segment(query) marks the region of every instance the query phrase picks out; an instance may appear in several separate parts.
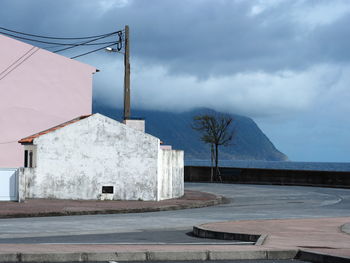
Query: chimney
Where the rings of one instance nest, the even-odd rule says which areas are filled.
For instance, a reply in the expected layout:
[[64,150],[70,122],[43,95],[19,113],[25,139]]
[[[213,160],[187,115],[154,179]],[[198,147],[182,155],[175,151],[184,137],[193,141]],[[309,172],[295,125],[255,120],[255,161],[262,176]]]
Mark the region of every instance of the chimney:
[[126,119],[122,122],[129,127],[134,128],[132,129],[138,130],[144,132],[145,132],[145,120],[143,119]]

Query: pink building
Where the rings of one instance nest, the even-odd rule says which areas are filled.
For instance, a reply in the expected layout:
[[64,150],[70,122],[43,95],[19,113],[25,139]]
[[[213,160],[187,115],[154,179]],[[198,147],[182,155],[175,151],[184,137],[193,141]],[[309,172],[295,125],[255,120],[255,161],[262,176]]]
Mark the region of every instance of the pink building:
[[69,120],[81,115],[91,114],[92,108],[92,74],[96,72],[95,68],[91,66],[25,43],[0,35],[0,157],[0,168],[23,166],[23,150],[18,140],[29,135]]

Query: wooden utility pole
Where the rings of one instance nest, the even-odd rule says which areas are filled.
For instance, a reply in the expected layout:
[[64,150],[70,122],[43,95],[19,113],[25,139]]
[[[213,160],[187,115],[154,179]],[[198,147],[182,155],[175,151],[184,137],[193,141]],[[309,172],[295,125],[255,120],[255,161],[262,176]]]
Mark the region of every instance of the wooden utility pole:
[[130,105],[130,65],[129,61],[130,49],[129,28],[127,24],[125,27],[125,45],[124,64],[125,71],[124,78],[124,120],[130,119],[131,114]]

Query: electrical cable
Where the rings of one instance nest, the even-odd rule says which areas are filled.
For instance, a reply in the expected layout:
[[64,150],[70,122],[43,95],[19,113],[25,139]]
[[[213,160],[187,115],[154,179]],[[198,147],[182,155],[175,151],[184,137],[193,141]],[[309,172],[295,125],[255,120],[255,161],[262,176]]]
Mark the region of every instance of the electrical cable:
[[[51,52],[56,53],[70,49],[81,46],[85,46],[100,45],[109,44],[104,46],[76,56],[70,57],[72,59],[87,55],[109,47],[111,45],[117,45],[118,53],[122,48],[124,38],[124,34],[122,33],[126,30],[120,30],[113,32],[94,36],[84,37],[79,37],[73,38],[69,37],[55,37],[30,34],[1,27],[0,28],[0,34],[6,35],[14,38],[34,42],[52,45],[56,46],[50,46],[46,48],[51,48],[59,46],[68,46],[68,47]],[[4,30],[13,33],[32,37],[48,39],[69,40],[84,39],[88,39],[90,40],[79,43],[68,43],[52,42],[35,39],[16,35],[1,31]],[[98,40],[113,36],[113,35],[118,34],[118,41],[91,43]],[[35,53],[39,50],[39,48],[36,50],[17,65],[8,72],[2,77],[0,79],[1,80],[14,70]],[[34,47],[27,52],[19,58],[3,71],[2,71],[0,75],[7,71],[7,70],[13,66],[18,62],[31,51]]]
[[[108,36],[104,36],[99,38],[98,38],[87,41],[80,43],[76,43],[75,45],[65,48],[58,50],[52,52],[54,53],[58,53],[56,52],[64,51],[69,49],[74,48],[78,46],[88,45],[88,44],[97,40],[99,40],[103,38],[110,37]],[[109,44],[111,44],[110,42]]]
[[[51,42],[39,40],[28,38],[22,37],[7,33],[3,32],[0,31],[0,33],[5,35],[13,37],[18,39],[30,41],[35,42],[47,44],[59,45],[66,46],[72,46],[77,44],[75,43],[67,43]],[[115,34],[116,33],[110,33],[110,34],[100,38],[97,39],[100,39],[105,38],[111,36]]]
[[[80,57],[86,55],[93,53],[106,48],[110,46],[111,45],[106,45],[108,46],[105,46],[101,48],[96,49],[82,54],[72,57],[70,58],[72,59]],[[117,44],[117,42],[114,43]]]
[[46,36],[31,34],[26,33],[13,30],[2,27],[0,27],[1,30],[3,30],[14,33],[23,35],[35,37],[39,38],[52,39],[70,40],[71,40],[95,38],[107,35],[114,34],[118,34],[116,33],[123,31],[121,30],[109,33],[98,35],[93,36],[77,37],[56,37]]
[[31,51],[36,48],[34,46],[31,48],[16,60],[14,62],[1,72],[0,71],[0,76],[4,73],[10,68],[14,65],[19,61]]
[[16,140],[14,141],[0,142],[0,145],[4,144],[8,144],[16,142],[19,142]]
[[23,63],[32,56],[38,51],[41,49],[37,47],[34,48],[38,48],[28,56],[25,58],[18,64],[9,71],[3,76],[0,78],[0,82],[3,79],[9,74],[21,65],[23,64],[21,63]]
[[[73,44],[72,42],[71,46],[80,46],[78,45],[87,46],[96,46],[100,45],[111,44],[115,43],[115,41],[109,41],[107,42],[90,43],[84,44],[75,43]],[[56,45],[54,46],[42,47],[46,49],[46,48],[50,48],[59,47],[62,45]]]
[[[83,46],[95,46],[109,44],[115,44],[115,41],[111,41],[110,42],[106,42],[92,43],[86,44]],[[63,47],[60,45],[51,45],[47,46],[40,47],[47,50],[48,50],[60,47]],[[56,52],[53,51],[49,51],[54,53]]]

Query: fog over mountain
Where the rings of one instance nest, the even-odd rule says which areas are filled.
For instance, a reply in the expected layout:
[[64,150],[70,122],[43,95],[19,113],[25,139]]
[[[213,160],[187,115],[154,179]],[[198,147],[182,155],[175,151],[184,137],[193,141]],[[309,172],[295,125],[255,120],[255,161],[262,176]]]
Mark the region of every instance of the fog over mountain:
[[[191,124],[194,116],[206,113],[216,113],[212,110],[203,108],[199,108],[194,110],[179,113],[175,113],[163,111],[141,110],[132,110],[132,117],[144,118],[146,122],[146,132],[151,134],[161,139],[166,144],[172,145],[174,149],[180,149],[185,151],[185,160],[206,160],[210,159],[210,150],[209,146],[201,141],[199,133],[191,128]],[[219,157],[222,160],[256,160],[279,161],[284,161],[288,159],[286,155],[277,150],[273,144],[261,130],[252,119],[240,115],[230,114],[233,119],[233,127],[235,135],[230,145],[226,147],[222,146],[219,148],[220,152]],[[120,121],[122,118],[122,110],[101,105],[95,103],[93,111],[100,113]]]

